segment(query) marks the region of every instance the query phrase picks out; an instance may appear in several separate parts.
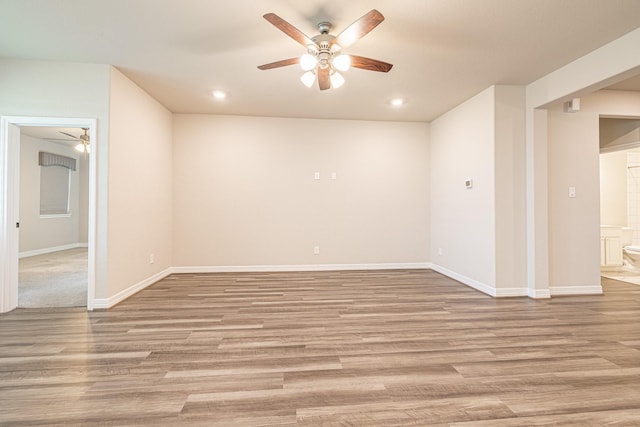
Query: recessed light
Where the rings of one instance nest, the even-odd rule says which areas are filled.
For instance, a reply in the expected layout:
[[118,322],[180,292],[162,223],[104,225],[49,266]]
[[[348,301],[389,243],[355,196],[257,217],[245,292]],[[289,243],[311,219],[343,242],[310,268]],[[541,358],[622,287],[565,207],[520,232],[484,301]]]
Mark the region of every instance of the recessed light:
[[227,96],[227,95],[224,91],[218,90],[214,90],[212,93],[212,94],[215,99],[222,100],[226,98]]
[[392,99],[390,102],[391,105],[397,107],[402,105],[406,102],[404,100],[400,98],[395,98],[397,99]]

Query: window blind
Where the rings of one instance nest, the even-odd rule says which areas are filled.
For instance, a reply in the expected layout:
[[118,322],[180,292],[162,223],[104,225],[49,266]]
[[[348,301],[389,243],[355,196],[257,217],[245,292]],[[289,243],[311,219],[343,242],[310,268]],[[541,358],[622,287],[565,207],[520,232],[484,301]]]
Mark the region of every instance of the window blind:
[[38,164],[41,166],[60,166],[65,167],[73,171],[77,170],[76,169],[76,159],[69,157],[48,152],[40,151]]

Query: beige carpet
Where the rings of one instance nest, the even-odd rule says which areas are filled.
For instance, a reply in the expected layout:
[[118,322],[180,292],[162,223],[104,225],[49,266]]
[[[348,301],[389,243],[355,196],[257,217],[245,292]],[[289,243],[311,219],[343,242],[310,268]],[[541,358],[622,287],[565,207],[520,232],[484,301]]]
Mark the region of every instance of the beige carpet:
[[85,307],[87,300],[87,273],[88,257],[86,248],[77,248],[48,254],[19,259],[19,290],[18,307],[25,308],[56,307]]

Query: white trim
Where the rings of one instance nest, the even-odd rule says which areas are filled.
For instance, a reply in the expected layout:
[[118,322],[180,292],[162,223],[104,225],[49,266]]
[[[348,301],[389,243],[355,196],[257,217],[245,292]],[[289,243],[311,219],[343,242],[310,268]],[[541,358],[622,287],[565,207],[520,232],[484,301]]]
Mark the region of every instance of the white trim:
[[19,252],[19,259],[34,256],[46,254],[60,251],[72,249],[83,247],[88,247],[88,244],[75,243],[53,247],[38,249],[29,251]]
[[446,276],[462,283],[468,286],[486,294],[494,297],[498,296],[497,293],[496,288],[452,271],[445,268],[436,264],[432,264],[432,269]]
[[0,313],[8,312],[16,308],[18,304],[18,291],[17,287],[18,277],[18,255],[19,239],[16,225],[19,221],[18,213],[19,199],[19,189],[9,185],[19,179],[19,154],[20,144],[11,143],[15,138],[20,139],[20,131],[16,124],[5,117],[0,117],[0,124]]
[[[93,153],[90,157],[89,176],[88,239],[88,274],[87,297],[87,310],[92,310],[95,292],[96,280],[96,249],[98,245],[97,238],[97,214],[98,206],[96,201],[97,187],[97,159],[98,155],[97,120],[93,118],[68,118],[46,117],[10,116],[0,116],[0,229],[3,233],[9,230],[13,223],[18,221],[18,215],[13,214],[18,212],[18,200],[7,200],[7,194],[15,192],[13,187],[9,192],[9,185],[18,182],[19,178],[10,175],[8,154],[20,150],[9,150],[9,142],[8,130],[10,125],[23,126],[44,126],[89,128],[89,134]],[[0,275],[0,312],[5,312],[17,307],[18,297],[17,286],[17,264],[18,248],[14,248],[2,237],[0,245],[0,266],[4,271],[4,276]]]
[[225,273],[248,272],[294,272],[317,271],[342,271],[365,270],[380,270],[403,269],[428,269],[432,268],[430,263],[388,263],[366,264],[324,264],[302,265],[258,265],[236,266],[188,266],[172,267],[171,273]]
[[587,285],[583,286],[564,286],[550,287],[550,292],[551,296],[568,295],[599,295],[603,294],[603,291],[601,285]]
[[501,298],[512,297],[528,297],[528,290],[526,286],[518,288],[496,288],[496,293],[495,297]]
[[446,276],[493,297],[501,298],[510,297],[523,297],[528,295],[526,285],[518,288],[496,288],[452,271],[438,265],[433,264],[431,268],[436,271]]
[[531,288],[527,289],[527,296],[533,299],[546,299],[551,298],[551,294],[549,290],[550,289],[534,289]]
[[72,217],[72,214],[71,213],[68,213],[64,214],[41,214],[40,213],[39,218],[43,219],[60,218],[68,218]]
[[137,293],[149,286],[159,281],[172,274],[172,268],[168,268],[127,288],[108,298],[99,299],[97,298],[92,301],[93,309],[108,309]]

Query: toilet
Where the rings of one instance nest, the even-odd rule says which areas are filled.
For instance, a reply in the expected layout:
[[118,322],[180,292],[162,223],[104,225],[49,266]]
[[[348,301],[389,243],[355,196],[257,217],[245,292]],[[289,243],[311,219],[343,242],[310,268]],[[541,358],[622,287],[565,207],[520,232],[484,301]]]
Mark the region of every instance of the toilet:
[[633,229],[629,227],[623,227],[622,230],[623,261],[623,268],[634,271],[640,272],[640,246],[636,245],[632,245],[633,239]]

